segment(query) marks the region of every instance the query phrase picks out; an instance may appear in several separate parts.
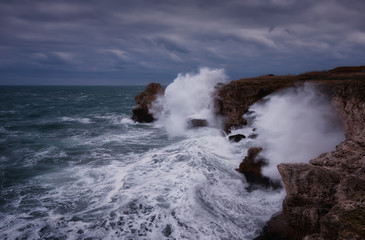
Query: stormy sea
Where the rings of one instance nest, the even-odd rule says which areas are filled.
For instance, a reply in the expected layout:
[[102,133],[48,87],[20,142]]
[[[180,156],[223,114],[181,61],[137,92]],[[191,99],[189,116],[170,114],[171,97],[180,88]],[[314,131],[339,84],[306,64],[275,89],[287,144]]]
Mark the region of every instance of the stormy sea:
[[[275,213],[281,210],[285,190],[258,188],[250,192],[244,175],[235,171],[251,146],[262,146],[265,150],[262,154],[270,163],[262,170],[265,175],[281,180],[275,165],[281,162],[307,162],[321,153],[332,150],[344,137],[342,128],[327,128],[329,119],[334,119],[330,103],[305,87],[297,88],[271,95],[251,107],[245,117],[249,120],[248,125],[240,129],[233,130],[231,134],[244,134],[246,138],[237,143],[229,141],[227,135],[222,130],[222,120],[214,114],[213,96],[217,83],[229,80],[222,70],[201,69],[197,74],[180,74],[165,90],[165,95],[157,100],[154,109],[158,120],[152,123],[136,123],[130,119],[135,105],[134,97],[145,87],[43,87],[39,86],[26,87],[16,86],[0,87],[0,239],[218,239],[252,239],[259,234],[266,221]],[[188,129],[186,123],[187,118],[203,118],[208,120],[208,127]]]

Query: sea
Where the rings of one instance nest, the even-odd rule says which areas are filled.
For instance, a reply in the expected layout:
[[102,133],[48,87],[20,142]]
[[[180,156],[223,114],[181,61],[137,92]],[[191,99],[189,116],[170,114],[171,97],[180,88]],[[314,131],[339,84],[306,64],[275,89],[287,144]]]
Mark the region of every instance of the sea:
[[164,109],[158,121],[151,123],[137,123],[131,120],[132,110],[135,106],[134,97],[144,90],[145,86],[115,86],[111,87],[81,86],[0,86],[0,239],[181,239],[252,239],[259,234],[266,221],[276,212],[280,211],[286,190],[260,189],[249,191],[245,176],[235,170],[251,147],[259,144],[253,117],[248,127],[232,131],[248,136],[238,143],[230,142],[227,135],[222,130],[219,119],[211,120],[208,127],[189,129],[183,124],[186,116],[201,116],[212,117],[211,97],[216,83],[227,77],[221,72],[204,69],[197,75],[179,75],[166,89],[166,94],[157,101]]

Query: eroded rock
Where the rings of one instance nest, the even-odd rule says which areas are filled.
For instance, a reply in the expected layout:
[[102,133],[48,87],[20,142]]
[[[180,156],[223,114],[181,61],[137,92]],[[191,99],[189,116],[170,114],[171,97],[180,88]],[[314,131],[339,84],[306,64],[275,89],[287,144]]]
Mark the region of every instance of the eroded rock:
[[164,90],[160,84],[156,83],[151,83],[146,87],[145,91],[141,93],[135,97],[136,107],[132,112],[133,112],[132,119],[137,122],[144,123],[149,123],[154,121],[155,119],[153,115],[150,111],[152,104],[157,98],[159,96],[164,94]]
[[234,142],[239,142],[243,139],[247,137],[246,136],[242,134],[234,134],[236,135],[232,135],[228,137],[229,141]]
[[250,186],[246,189],[250,191],[251,191],[258,188],[259,187],[269,188],[270,187],[277,188],[281,186],[279,182],[275,182],[273,181],[269,178],[265,176],[263,176],[261,171],[263,166],[267,165],[266,164],[265,160],[263,158],[259,157],[259,153],[263,150],[259,147],[251,147],[248,151],[246,156],[240,164],[238,169],[235,169],[239,172],[244,174],[246,179]]
[[188,119],[186,120],[187,128],[190,129],[194,128],[207,127],[208,125],[208,121],[204,119]]

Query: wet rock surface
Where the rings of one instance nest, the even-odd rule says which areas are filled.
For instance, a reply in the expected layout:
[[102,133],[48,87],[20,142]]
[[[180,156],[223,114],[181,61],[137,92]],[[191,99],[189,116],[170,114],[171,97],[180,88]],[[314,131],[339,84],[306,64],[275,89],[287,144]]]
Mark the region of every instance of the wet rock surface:
[[344,123],[346,140],[338,145],[335,151],[322,154],[318,157],[311,160],[309,164],[280,164],[278,168],[284,184],[287,195],[283,203],[283,213],[289,225],[295,228],[298,233],[298,239],[365,239],[365,140],[364,124],[365,110],[365,77],[363,81],[355,81],[343,82],[333,87],[333,96],[332,101]]
[[238,169],[235,169],[239,172],[244,174],[246,179],[249,184],[247,190],[250,191],[254,190],[261,187],[268,188],[270,187],[277,188],[281,187],[281,184],[277,182],[272,181],[271,179],[265,176],[263,176],[261,171],[262,167],[266,165],[265,159],[264,159],[258,155],[262,150],[262,148],[258,147],[251,147],[248,151],[246,156],[240,164]]
[[144,92],[141,93],[135,97],[136,106],[133,110],[132,120],[142,123],[149,123],[154,121],[155,119],[153,115],[150,111],[152,104],[157,98],[159,96],[164,94],[164,90],[160,84],[156,83],[150,83],[146,88]]
[[243,139],[247,137],[246,136],[242,134],[234,134],[236,135],[232,135],[228,137],[229,141],[234,142],[239,142]]
[[[246,120],[241,117],[248,110],[249,106],[271,93],[283,88],[308,83],[314,85],[319,93],[324,93],[332,99],[332,103],[343,122],[346,140],[338,145],[334,151],[322,154],[308,163],[280,164],[278,168],[282,178],[287,195],[283,203],[283,212],[274,217],[267,223],[258,239],[304,239],[308,240],[337,239],[365,239],[365,214],[364,210],[365,196],[365,73],[358,71],[359,67],[355,67],[356,73],[339,68],[334,71],[313,72],[294,76],[266,76],[255,78],[238,80],[221,87],[217,90],[217,96],[215,103],[217,114],[225,119],[224,130],[230,133],[230,129],[244,125]],[[269,181],[261,174],[261,167],[265,165],[265,161],[257,158],[261,149],[255,148],[250,150],[237,170],[245,175],[248,182],[255,183],[263,181],[265,186]]]
[[208,121],[204,119],[188,119],[186,120],[187,128],[190,129],[203,127],[207,127],[208,125]]

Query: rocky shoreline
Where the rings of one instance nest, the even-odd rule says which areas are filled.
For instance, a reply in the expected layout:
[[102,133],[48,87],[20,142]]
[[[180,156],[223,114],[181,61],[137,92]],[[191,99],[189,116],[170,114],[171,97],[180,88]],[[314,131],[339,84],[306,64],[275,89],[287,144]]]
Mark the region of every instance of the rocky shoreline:
[[[296,76],[275,76],[271,75],[239,80],[217,86],[216,95],[214,103],[217,115],[225,119],[223,128],[227,134],[233,128],[238,128],[243,126],[248,122],[242,117],[251,105],[269,94],[281,89],[293,86],[299,86],[305,83],[315,85],[318,91],[329,96],[344,125],[346,140],[339,144],[334,151],[322,154],[308,163],[280,164],[278,168],[287,194],[283,202],[283,211],[273,216],[263,229],[262,234],[255,240],[274,239],[304,239],[308,240],[331,239],[365,239],[365,79],[364,66],[358,67],[341,67],[328,71],[307,73]],[[153,116],[149,115],[149,108],[156,97],[156,93],[162,94],[161,90],[146,91],[149,89],[161,89],[154,84],[152,88],[148,86],[145,92],[136,97],[137,108],[133,112],[133,120],[144,119],[153,120]],[[251,151],[240,166],[239,171],[245,174],[248,169],[250,178],[259,183],[263,182],[270,185],[270,179],[258,179],[254,176],[262,177],[260,170],[263,163],[259,161],[255,163],[254,158],[260,150],[256,149]],[[144,113],[147,117],[137,115]]]

